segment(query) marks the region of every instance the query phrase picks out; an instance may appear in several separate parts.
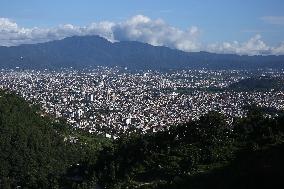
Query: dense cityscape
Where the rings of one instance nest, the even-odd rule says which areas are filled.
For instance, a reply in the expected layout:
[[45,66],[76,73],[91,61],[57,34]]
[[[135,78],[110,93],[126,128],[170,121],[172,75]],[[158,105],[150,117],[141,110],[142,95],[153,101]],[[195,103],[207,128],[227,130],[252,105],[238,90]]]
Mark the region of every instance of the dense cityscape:
[[229,121],[234,117],[243,117],[245,113],[244,106],[254,104],[261,107],[266,107],[280,110],[284,110],[284,92],[271,90],[267,91],[237,91],[227,89],[231,84],[256,75],[263,76],[280,77],[284,77],[284,71],[276,71],[270,70],[260,71],[220,70],[216,71],[203,69],[199,70],[185,70],[161,72],[148,70],[149,71],[130,71],[125,68],[118,68],[96,67],[98,68],[80,70],[66,69],[55,71],[41,70],[43,71],[17,69],[0,71],[0,87],[3,89],[8,89],[15,92],[32,103],[40,105],[42,116],[49,115],[66,119],[68,123],[79,128],[87,128],[91,133],[103,128],[124,130],[132,126],[143,130],[152,129],[156,131],[168,126],[186,122],[192,119],[197,119],[202,115],[212,111],[217,111],[226,115]]

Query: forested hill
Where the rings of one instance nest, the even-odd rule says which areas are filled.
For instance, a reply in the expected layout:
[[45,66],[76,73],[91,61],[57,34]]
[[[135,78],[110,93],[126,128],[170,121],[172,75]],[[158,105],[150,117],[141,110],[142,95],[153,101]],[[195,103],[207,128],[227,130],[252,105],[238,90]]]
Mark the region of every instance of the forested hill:
[[195,189],[206,188],[275,188],[282,184],[284,164],[284,119],[283,112],[278,112],[276,117],[268,118],[263,111],[255,107],[249,108],[247,117],[237,119],[229,126],[222,115],[212,111],[198,120],[171,127],[165,131],[143,133],[139,130],[132,128],[123,133],[116,139],[107,139],[99,134],[90,134],[82,130],[75,130],[67,125],[62,121],[40,116],[40,109],[30,105],[17,96],[6,91],[0,91],[0,188],[7,189],[19,187],[36,189],[43,188],[83,188],[88,189],[99,188],[118,189],[131,188],[152,189],[163,188],[174,189],[178,188],[183,189],[191,188]]
[[69,67],[82,68],[99,65],[104,66],[123,66],[134,69],[172,69],[195,68],[228,69],[240,69],[279,68],[284,68],[284,56],[242,56],[231,54],[219,54],[204,52],[185,52],[164,47],[159,47],[139,42],[124,41],[112,43],[103,38],[96,36],[76,36],[66,38],[62,40],[53,41],[39,44],[33,44],[10,47],[0,47],[0,68],[13,68],[17,67],[24,68],[33,68],[37,69],[46,68],[54,68]]
[[[84,131],[78,132],[64,124],[51,118],[45,117],[41,117],[39,109],[35,106],[31,106],[21,98],[14,94],[6,91],[0,91],[0,189],[13,189],[20,185],[23,188],[32,188],[36,189],[45,188],[71,188],[77,178],[72,176],[72,168],[82,161],[91,158],[96,159],[94,155],[104,141],[96,137],[88,138],[88,133],[84,134]],[[95,145],[91,146],[87,145],[82,146],[86,139]],[[74,140],[81,140],[75,143]]]
[[[0,188],[15,188],[16,186],[39,187],[50,186],[51,179],[62,173],[64,169],[69,163],[65,153],[65,146],[63,141],[63,137],[56,133],[49,121],[42,119],[37,115],[35,110],[31,109],[27,103],[22,99],[13,94],[9,94],[1,91],[0,96],[0,163]],[[66,162],[63,162],[62,159],[66,159]]]

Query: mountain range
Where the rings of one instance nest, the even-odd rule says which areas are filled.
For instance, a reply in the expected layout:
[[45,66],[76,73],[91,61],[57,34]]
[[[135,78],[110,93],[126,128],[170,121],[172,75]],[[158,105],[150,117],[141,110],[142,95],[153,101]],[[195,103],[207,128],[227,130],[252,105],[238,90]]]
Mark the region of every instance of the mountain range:
[[274,56],[275,55],[260,56],[262,55],[255,56],[228,54],[220,54],[205,52],[187,52],[160,46],[154,46],[140,42],[132,41],[111,42],[99,36],[74,36],[63,39],[44,43],[32,44],[28,44],[17,46],[8,47],[0,46],[0,68],[13,68],[18,67],[26,69],[53,69],[65,67],[83,68],[93,66],[116,66],[127,67],[131,69],[183,69],[187,68],[194,69],[202,68],[217,69],[258,69],[265,68],[280,69],[284,68],[284,55]]

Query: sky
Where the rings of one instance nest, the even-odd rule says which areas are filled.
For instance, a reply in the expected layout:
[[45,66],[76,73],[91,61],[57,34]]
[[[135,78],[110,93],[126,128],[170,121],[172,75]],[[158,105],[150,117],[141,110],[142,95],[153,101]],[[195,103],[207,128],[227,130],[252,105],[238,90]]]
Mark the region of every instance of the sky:
[[59,39],[70,36],[77,35],[99,35],[113,42],[127,40],[143,42],[158,46],[164,46],[190,52],[205,51],[220,53],[230,53],[254,55],[265,54],[284,54],[284,0],[47,0],[0,0],[0,46],[10,46],[42,42]]

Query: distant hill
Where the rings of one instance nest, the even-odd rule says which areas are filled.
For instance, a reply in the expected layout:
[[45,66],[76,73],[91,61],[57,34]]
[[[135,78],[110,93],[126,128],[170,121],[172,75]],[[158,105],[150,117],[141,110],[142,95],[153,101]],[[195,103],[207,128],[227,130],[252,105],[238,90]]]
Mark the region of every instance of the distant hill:
[[229,88],[231,89],[244,91],[251,90],[260,90],[264,91],[267,90],[271,90],[284,91],[284,78],[276,77],[251,77],[253,78],[244,79],[230,85]]
[[112,43],[103,38],[96,36],[76,36],[45,43],[24,45],[9,47],[0,47],[0,68],[13,68],[17,67],[24,68],[34,68],[38,69],[45,68],[53,68],[70,67],[81,68],[98,65],[107,66],[123,66],[134,69],[172,69],[195,68],[228,69],[237,69],[280,68],[284,68],[284,56],[243,56],[231,54],[219,54],[204,52],[185,52],[164,47],[159,47],[137,42],[124,41]]

